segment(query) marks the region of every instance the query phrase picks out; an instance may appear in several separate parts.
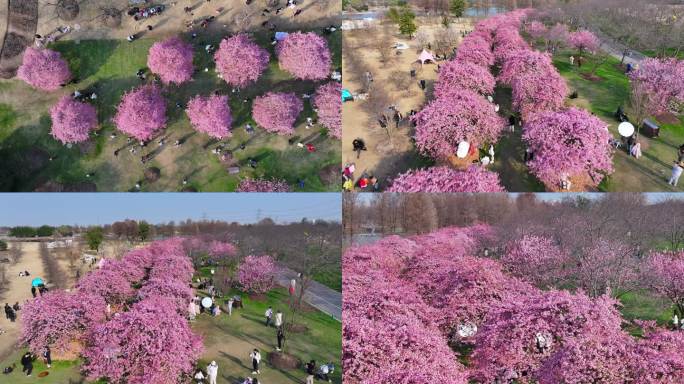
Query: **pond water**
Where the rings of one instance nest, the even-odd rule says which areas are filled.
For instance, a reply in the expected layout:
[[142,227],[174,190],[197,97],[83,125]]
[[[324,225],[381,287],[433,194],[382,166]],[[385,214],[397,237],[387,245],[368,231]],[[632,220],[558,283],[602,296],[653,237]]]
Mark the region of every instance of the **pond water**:
[[[535,1],[533,0],[476,0],[470,1],[470,5],[466,10],[464,14],[465,17],[487,17],[506,12],[512,9],[519,8],[529,7],[533,5]],[[380,7],[380,8],[363,12],[343,13],[343,19],[350,20],[377,19],[385,12],[385,7]],[[415,12],[420,16],[425,15],[425,12],[421,11]]]

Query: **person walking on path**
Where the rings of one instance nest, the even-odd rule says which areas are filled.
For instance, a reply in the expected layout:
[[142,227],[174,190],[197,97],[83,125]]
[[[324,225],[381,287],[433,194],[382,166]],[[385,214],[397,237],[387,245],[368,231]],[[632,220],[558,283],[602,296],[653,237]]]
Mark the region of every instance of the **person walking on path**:
[[279,310],[278,310],[275,316],[275,325],[277,328],[281,328],[283,324],[283,315],[281,311]]
[[46,364],[47,368],[51,368],[51,362],[52,364],[51,355],[51,351],[49,347],[50,346],[45,346],[42,353],[44,362]]
[[12,310],[12,307],[7,303],[6,303],[4,308],[6,317],[8,319],[10,319],[10,314]]
[[681,176],[684,171],[684,168],[682,164],[683,163],[675,162],[672,170],[672,174],[670,180],[669,178],[668,184],[672,185],[672,186],[676,187]]
[[279,327],[277,330],[277,346],[276,350],[279,351],[281,351],[283,347],[282,346],[284,339],[284,332],[282,327]]
[[253,369],[252,374],[260,374],[259,366],[261,358],[260,352],[256,348],[250,353],[250,357],[252,361],[252,367]]
[[27,352],[22,356],[21,361],[22,367],[22,372],[26,372],[26,376],[31,376],[31,375],[33,368],[33,355],[29,352]]
[[266,318],[265,322],[265,326],[268,327],[270,326],[272,320],[273,314],[272,307],[269,306],[267,310],[265,312],[265,318]]
[[207,375],[209,380],[209,384],[217,384],[218,366],[216,362],[212,361],[207,367]]

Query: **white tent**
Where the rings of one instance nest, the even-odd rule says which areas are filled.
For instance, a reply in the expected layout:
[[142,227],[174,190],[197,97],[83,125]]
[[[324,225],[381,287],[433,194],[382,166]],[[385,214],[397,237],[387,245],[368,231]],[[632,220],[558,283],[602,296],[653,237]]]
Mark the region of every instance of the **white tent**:
[[423,64],[426,62],[430,61],[434,63],[435,61],[434,57],[431,53],[424,49],[423,49],[419,56],[418,60]]

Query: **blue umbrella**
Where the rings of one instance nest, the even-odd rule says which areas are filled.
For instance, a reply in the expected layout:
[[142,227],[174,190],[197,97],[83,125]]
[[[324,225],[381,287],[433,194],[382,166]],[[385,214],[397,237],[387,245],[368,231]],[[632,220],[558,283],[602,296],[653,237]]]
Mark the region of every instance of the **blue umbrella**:
[[33,287],[37,287],[41,285],[44,285],[44,282],[41,277],[40,279],[38,276],[38,278],[34,278],[31,283]]

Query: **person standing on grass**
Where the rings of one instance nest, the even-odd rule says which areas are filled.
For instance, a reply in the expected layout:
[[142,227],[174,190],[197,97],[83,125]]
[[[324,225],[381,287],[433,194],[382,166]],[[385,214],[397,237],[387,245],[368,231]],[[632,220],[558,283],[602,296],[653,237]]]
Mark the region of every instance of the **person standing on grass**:
[[212,361],[207,367],[207,375],[209,380],[209,384],[217,384],[218,366],[216,362]]
[[228,300],[227,309],[228,315],[231,316],[232,314],[232,309],[234,301],[234,298],[232,297]]
[[283,324],[283,320],[282,316],[283,316],[282,312],[279,310],[278,310],[275,317],[275,325],[277,328],[281,328]]
[[265,326],[268,327],[270,326],[272,319],[273,314],[272,307],[269,306],[267,310],[265,312],[265,318],[266,318],[265,322]]
[[42,353],[44,362],[46,364],[47,368],[51,368],[51,362],[52,364],[51,355],[51,351],[49,347],[50,346],[45,346]]
[[676,187],[681,176],[684,170],[682,163],[676,162],[674,162],[674,166],[673,166],[671,178],[669,179],[668,184],[672,185],[672,186]]
[[307,373],[306,384],[313,384],[314,382],[316,365],[316,361],[315,360],[311,360],[310,362],[306,364],[306,369]]
[[260,352],[256,348],[250,353],[250,357],[252,361],[252,365],[253,369],[252,374],[260,374],[259,366],[261,358]]
[[277,332],[277,346],[276,350],[279,351],[283,350],[282,349],[282,345],[285,337],[284,336],[284,332],[282,327],[278,327]]
[[31,376],[31,375],[33,368],[33,355],[29,352],[27,352],[22,356],[21,361],[22,367],[22,372],[26,372],[26,376]]

